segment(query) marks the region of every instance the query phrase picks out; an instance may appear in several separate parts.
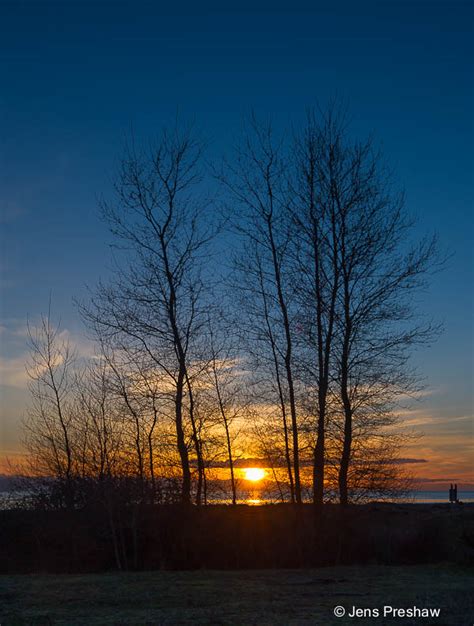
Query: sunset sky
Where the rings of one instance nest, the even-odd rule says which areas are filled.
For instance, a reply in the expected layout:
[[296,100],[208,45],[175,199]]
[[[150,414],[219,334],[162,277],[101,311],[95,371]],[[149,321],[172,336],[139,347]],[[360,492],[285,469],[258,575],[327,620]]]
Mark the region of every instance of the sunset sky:
[[0,207],[1,284],[0,367],[1,403],[0,426],[0,473],[21,451],[19,423],[28,403],[25,374],[27,317],[33,322],[46,311],[51,292],[54,312],[81,352],[90,350],[72,298],[84,298],[87,289],[110,272],[110,237],[98,214],[98,196],[110,192],[111,180],[127,132],[146,140],[179,115],[194,122],[209,139],[209,159],[216,159],[231,146],[249,109],[272,119],[277,129],[302,120],[306,108],[338,96],[348,101],[354,136],[375,135],[406,193],[407,208],[418,217],[419,233],[437,231],[443,251],[450,255],[445,271],[435,276],[421,304],[430,317],[444,323],[445,331],[435,345],[418,351],[413,360],[426,379],[426,390],[403,417],[407,426],[414,426],[425,434],[406,451],[406,457],[420,461],[413,466],[418,477],[446,482],[473,483],[472,385],[473,381],[473,193],[473,2],[319,2],[281,7],[275,1],[251,10],[251,3],[238,2],[239,9],[223,8],[224,3],[187,5],[185,10],[165,10],[159,2],[18,2],[0,2]]

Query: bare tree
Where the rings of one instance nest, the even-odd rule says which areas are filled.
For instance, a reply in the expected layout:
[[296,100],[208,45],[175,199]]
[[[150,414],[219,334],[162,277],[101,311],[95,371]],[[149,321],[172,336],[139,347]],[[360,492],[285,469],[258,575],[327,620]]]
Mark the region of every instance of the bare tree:
[[188,503],[191,497],[191,469],[189,455],[188,436],[193,443],[200,468],[201,451],[193,416],[193,401],[189,373],[193,340],[203,322],[201,261],[213,227],[209,220],[204,224],[202,218],[209,205],[202,197],[199,166],[203,147],[189,133],[176,130],[163,133],[158,145],[149,151],[138,153],[133,145],[127,149],[115,187],[115,202],[103,202],[103,212],[118,240],[123,242],[129,252],[125,257],[125,268],[120,269],[111,286],[100,285],[91,305],[82,309],[85,317],[107,341],[119,340],[127,349],[140,350],[146,355],[160,377],[165,374],[173,390],[174,418],[177,445],[182,471],[182,501]]
[[[38,471],[56,477],[63,503],[70,507],[87,498],[87,481],[107,509],[117,562],[126,568],[127,552],[121,548],[118,516],[131,514],[136,565],[141,504],[165,501],[164,484],[179,480],[182,503],[207,504],[211,488],[226,484],[234,504],[238,501],[238,458],[250,451],[267,460],[280,498],[301,504],[311,484],[317,512],[325,500],[339,497],[342,504],[373,494],[389,494],[404,481],[398,460],[404,437],[398,428],[397,410],[402,397],[417,390],[418,382],[408,363],[414,347],[435,337],[437,327],[421,319],[412,301],[437,264],[435,239],[417,240],[403,206],[403,197],[397,193],[372,142],[352,142],[339,109],[333,107],[319,117],[309,112],[305,127],[288,143],[276,142],[270,126],[260,126],[252,119],[249,133],[220,178],[230,197],[234,241],[240,246],[227,294],[203,264],[216,230],[200,172],[201,146],[188,132],[164,132],[156,146],[145,152],[128,147],[119,171],[113,199],[101,205],[119,247],[116,270],[109,284],[100,284],[82,311],[99,349],[93,360],[76,362],[65,335],[45,317],[38,329],[30,329],[32,356],[29,371],[34,402],[27,426],[27,442]],[[228,466],[231,480],[221,481],[218,470]],[[103,485],[111,486],[107,498]]]
[[245,416],[247,406],[242,391],[242,372],[238,371],[239,360],[237,356],[238,352],[232,344],[233,339],[232,335],[224,330],[225,337],[213,328],[215,322],[209,316],[208,328],[209,344],[209,372],[220,422],[224,430],[226,455],[230,474],[232,504],[237,504],[237,482],[235,474],[235,455],[233,449],[234,439],[238,433],[234,432],[236,422]]
[[[336,418],[341,405],[343,416],[343,441],[338,474],[340,498],[344,505],[348,500],[348,473],[356,435],[358,451],[370,449],[374,459],[382,448],[391,471],[395,469],[391,461],[400,441],[400,435],[389,438],[387,428],[397,420],[393,411],[396,398],[414,389],[417,380],[407,366],[413,346],[434,337],[436,329],[432,324],[421,324],[412,300],[415,292],[425,285],[427,274],[436,262],[436,243],[431,237],[411,245],[412,223],[403,211],[403,197],[394,190],[380,154],[375,152],[371,139],[363,143],[351,141],[346,131],[346,120],[340,107],[332,106],[318,119],[313,112],[308,115],[306,127],[295,143],[295,177],[292,186],[295,199],[292,207],[296,230],[296,268],[301,286],[301,316],[311,359],[306,362],[307,385],[314,376],[316,382],[317,404],[317,436],[314,454],[314,501],[319,506],[323,503],[328,421]],[[379,470],[382,476],[383,459],[379,457],[378,463],[372,464],[372,477]],[[373,446],[379,434],[385,427],[385,441]],[[358,455],[359,468],[368,459]],[[388,440],[392,440],[392,453],[389,452]]]
[[25,443],[36,474],[54,477],[60,488],[60,497],[64,494],[64,505],[69,508],[74,507],[74,480],[77,469],[75,461],[75,441],[73,413],[73,368],[75,357],[66,335],[61,332],[59,326],[53,326],[49,313],[47,317],[42,317],[39,327],[35,328],[28,326],[30,349],[30,361],[26,368],[30,379],[29,388],[32,399],[32,405],[25,426]]
[[293,193],[292,209],[294,222],[298,234],[295,252],[297,277],[300,287],[300,320],[310,351],[310,359],[307,363],[308,385],[317,387],[317,436],[314,450],[313,473],[313,496],[315,505],[320,508],[323,503],[324,493],[327,406],[330,389],[335,319],[337,296],[340,286],[340,270],[337,257],[337,230],[336,221],[337,207],[333,191],[337,168],[335,148],[338,140],[334,133],[337,126],[330,111],[324,124],[319,125],[313,113],[309,113],[305,130],[296,138],[293,149],[294,175],[291,185]]
[[[250,131],[237,155],[235,164],[227,164],[227,172],[220,178],[243,209],[244,219],[234,220],[238,231],[243,234],[247,243],[245,254],[247,261],[238,263],[241,273],[254,278],[250,285],[250,297],[256,297],[260,305],[254,316],[254,323],[263,324],[265,341],[271,353],[270,361],[274,370],[279,405],[281,409],[288,473],[292,500],[301,503],[301,491],[297,405],[294,376],[293,335],[291,312],[292,294],[287,279],[288,248],[290,244],[291,231],[288,227],[285,181],[285,163],[281,155],[281,145],[275,145],[271,126],[261,127],[252,116],[250,123]],[[274,328],[281,328],[281,336]],[[289,430],[291,434],[291,452],[289,438]],[[271,320],[272,313],[277,317]]]
[[338,177],[334,182],[333,191],[337,206],[338,252],[341,277],[341,288],[338,300],[338,349],[336,371],[344,417],[344,441],[340,463],[339,478],[340,501],[343,505],[348,503],[348,473],[352,450],[354,418],[361,415],[378,416],[378,421],[373,421],[370,435],[374,437],[390,416],[397,397],[408,394],[416,389],[417,379],[406,365],[414,345],[433,339],[438,329],[430,323],[421,324],[413,303],[415,293],[425,285],[428,273],[436,263],[436,240],[430,237],[413,245],[409,244],[412,224],[403,211],[403,197],[391,190],[387,173],[382,169],[381,156],[373,153],[371,141],[362,144],[340,146],[338,152]]
[[84,365],[84,371],[77,374],[77,397],[75,413],[75,428],[79,444],[77,452],[81,478],[96,478],[99,482],[120,472],[122,450],[124,445],[124,430],[120,412],[110,389],[110,374],[105,360],[97,359]]

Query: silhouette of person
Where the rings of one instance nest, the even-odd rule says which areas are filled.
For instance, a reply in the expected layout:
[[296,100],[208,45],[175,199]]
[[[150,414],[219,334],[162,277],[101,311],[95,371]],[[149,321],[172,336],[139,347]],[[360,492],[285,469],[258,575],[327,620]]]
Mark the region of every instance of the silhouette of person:
[[449,500],[451,504],[453,502],[453,498],[454,494],[453,484],[450,484],[449,493]]

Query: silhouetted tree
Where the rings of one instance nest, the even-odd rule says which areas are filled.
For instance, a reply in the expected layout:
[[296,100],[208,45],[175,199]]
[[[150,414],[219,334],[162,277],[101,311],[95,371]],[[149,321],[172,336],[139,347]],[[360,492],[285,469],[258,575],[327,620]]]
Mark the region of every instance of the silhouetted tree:
[[[255,328],[250,332],[258,337],[259,345],[268,352],[281,413],[285,443],[285,453],[292,501],[302,502],[301,488],[298,419],[294,374],[293,333],[291,311],[293,294],[289,284],[287,268],[289,257],[288,251],[291,241],[291,231],[288,224],[285,163],[281,153],[281,145],[276,144],[270,125],[260,126],[252,116],[248,133],[236,154],[235,161],[228,163],[224,174],[220,177],[232,195],[239,208],[233,220],[237,230],[244,236],[245,248],[237,263],[241,276],[246,274],[247,280],[238,283],[247,292],[244,297],[252,299],[248,307]],[[258,356],[254,363],[257,368],[262,356]]]
[[74,392],[74,383],[73,368],[75,356],[66,334],[61,332],[59,326],[54,326],[49,315],[43,316],[38,327],[28,326],[28,332],[30,348],[30,360],[27,366],[27,370],[30,380],[29,386],[32,402],[25,426],[25,444],[29,455],[30,469],[33,475],[53,477],[56,481],[57,495],[67,508],[74,507],[74,478],[77,471],[76,459],[73,404]]
[[227,328],[219,328],[215,331],[214,324],[223,318],[220,314],[215,321],[209,317],[208,331],[209,363],[209,374],[217,408],[218,420],[224,429],[226,454],[230,477],[232,504],[237,504],[237,480],[235,474],[235,454],[233,450],[233,443],[236,435],[235,430],[235,424],[240,419],[244,419],[247,406],[244,394],[242,392],[242,377],[238,370],[239,365],[238,352],[234,347],[232,343],[235,339],[231,333],[227,334]]
[[[402,194],[395,192],[381,155],[375,151],[371,140],[362,143],[351,140],[346,130],[346,120],[341,108],[333,105],[318,118],[310,112],[303,132],[296,140],[295,202],[292,206],[298,241],[297,255],[301,280],[302,313],[308,341],[314,342],[317,366],[313,370],[317,381],[318,421],[314,461],[314,499],[319,506],[323,502],[326,431],[331,412],[336,418],[340,402],[343,414],[343,440],[338,476],[341,503],[347,504],[349,467],[356,437],[356,449],[365,451],[356,458],[359,470],[372,456],[371,477],[394,474],[393,458],[400,445],[400,434],[389,436],[388,427],[397,421],[393,411],[396,398],[415,390],[417,380],[407,366],[413,346],[432,338],[437,330],[431,323],[422,324],[413,302],[413,296],[426,282],[428,272],[436,265],[436,242],[432,237],[412,244],[412,223],[404,211]],[[384,442],[378,437],[384,428]],[[377,452],[383,449],[385,457]]]
[[300,320],[302,335],[308,344],[309,358],[306,362],[306,384],[316,389],[317,400],[316,405],[317,421],[313,465],[313,496],[315,505],[322,506],[324,496],[326,433],[326,424],[328,417],[328,401],[330,390],[337,296],[340,288],[340,268],[337,257],[337,206],[334,194],[334,182],[338,171],[333,147],[334,139],[334,126],[330,114],[326,123],[318,125],[315,116],[310,113],[305,128],[295,139],[292,151],[294,170],[291,186],[293,194],[291,207],[297,238],[295,249],[296,275],[299,286]]
[[[98,503],[106,510],[118,568],[138,564],[140,519],[146,504],[176,500],[175,482],[179,477],[181,503],[207,504],[212,489],[225,484],[234,505],[239,499],[236,462],[247,453],[266,460],[274,479],[276,497],[301,504],[311,484],[317,512],[325,500],[339,498],[342,504],[376,494],[379,498],[404,486],[399,457],[407,436],[400,431],[397,410],[402,398],[419,388],[408,361],[415,346],[434,337],[438,328],[422,319],[412,301],[438,263],[435,239],[418,240],[380,156],[370,140],[362,143],[350,139],[341,109],[334,105],[320,115],[310,112],[303,128],[288,141],[276,141],[271,127],[251,122],[243,142],[219,176],[225,190],[233,243],[237,248],[233,272],[221,282],[221,263],[214,273],[204,270],[205,257],[216,260],[219,248],[209,245],[216,232],[213,205],[206,199],[201,168],[202,148],[189,131],[164,132],[155,147],[141,152],[129,145],[122,160],[112,199],[101,204],[119,250],[115,272],[108,284],[99,284],[89,303],[80,307],[98,348],[93,358],[75,360],[66,337],[44,317],[39,328],[30,330],[32,357],[29,369],[33,404],[26,427],[26,441],[36,473],[53,477],[59,507]],[[126,519],[134,544],[129,551],[123,533]],[[218,470],[228,466],[231,481],[221,481]]]
[[146,152],[138,152],[133,145],[129,147],[123,160],[115,187],[115,200],[102,203],[103,212],[114,234],[126,247],[129,252],[111,284],[99,286],[90,306],[83,308],[84,318],[94,325],[96,332],[110,342],[117,339],[129,350],[137,350],[146,355],[160,377],[166,374],[167,384],[172,387],[177,447],[182,469],[182,501],[188,503],[191,497],[191,473],[188,438],[192,441],[198,462],[199,480],[201,485],[203,467],[200,443],[193,412],[193,394],[189,372],[194,338],[203,322],[201,259],[213,228],[208,219],[204,223],[203,216],[210,204],[202,198],[200,164],[202,146],[189,132],[176,129],[170,132],[164,131],[156,147]]

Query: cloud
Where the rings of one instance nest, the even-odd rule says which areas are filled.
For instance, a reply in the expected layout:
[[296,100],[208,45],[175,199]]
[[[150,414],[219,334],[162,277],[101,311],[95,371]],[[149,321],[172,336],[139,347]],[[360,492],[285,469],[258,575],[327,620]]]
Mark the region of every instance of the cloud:
[[[29,379],[26,366],[30,359],[30,354],[28,342],[28,327],[25,322],[14,319],[5,321],[0,327],[0,385],[26,390]],[[59,341],[68,341],[71,347],[79,357],[91,358],[95,352],[93,343],[79,336],[73,336],[68,329],[61,329],[58,337]],[[30,328],[34,336],[37,324],[31,323]]]
[[26,371],[25,365],[27,358],[27,353],[24,353],[16,357],[8,358],[0,356],[0,385],[13,387],[22,389],[26,388],[29,377]]
[[413,392],[408,394],[402,394],[398,397],[401,402],[406,401],[412,402],[413,401],[417,402],[421,401],[425,398],[427,398],[438,395],[446,391],[440,386],[435,387],[427,387]]

